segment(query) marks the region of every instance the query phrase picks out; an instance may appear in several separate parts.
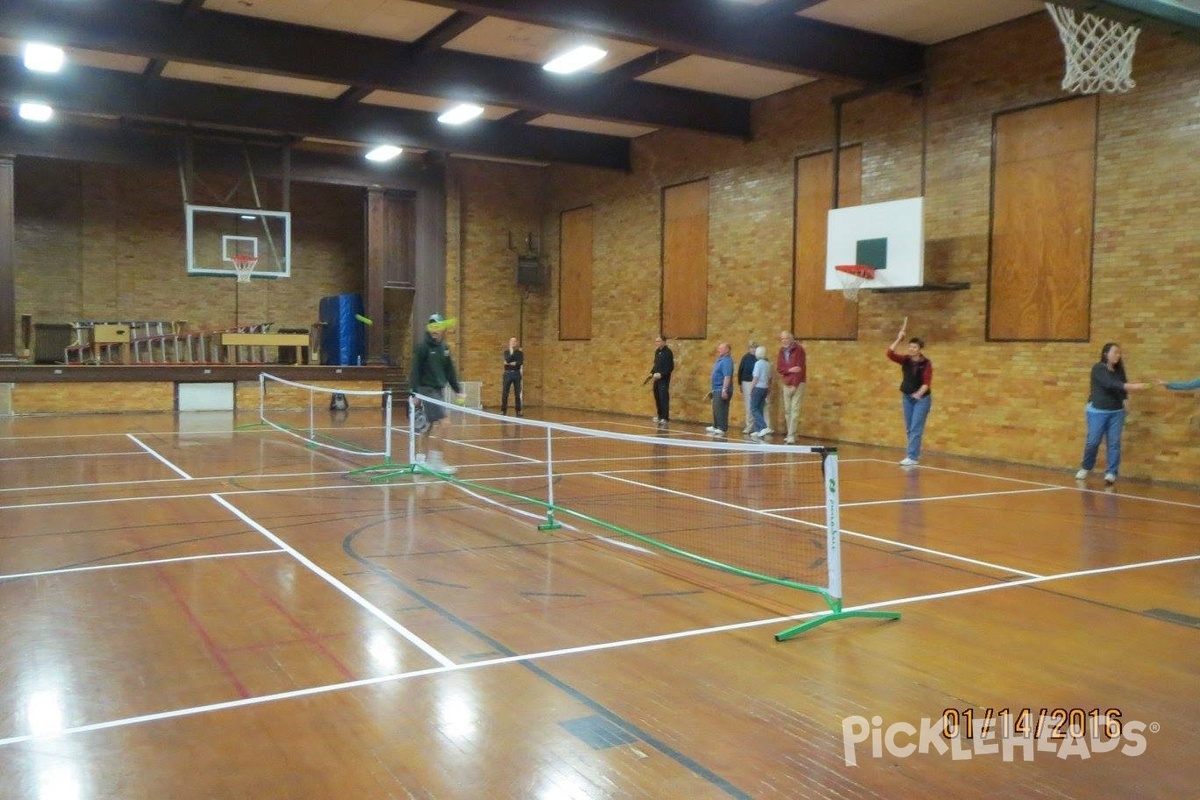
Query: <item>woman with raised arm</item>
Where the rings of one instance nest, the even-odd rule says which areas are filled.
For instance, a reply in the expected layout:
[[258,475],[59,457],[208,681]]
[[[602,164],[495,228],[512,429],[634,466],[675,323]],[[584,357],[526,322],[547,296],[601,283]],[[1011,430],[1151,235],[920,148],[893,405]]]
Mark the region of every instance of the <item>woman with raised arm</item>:
[[1099,361],[1092,366],[1090,377],[1090,390],[1086,411],[1086,438],[1081,467],[1075,475],[1076,480],[1085,480],[1095,466],[1102,437],[1106,442],[1106,470],[1104,478],[1106,484],[1111,485],[1117,480],[1121,456],[1121,437],[1126,417],[1128,392],[1149,388],[1150,383],[1130,383],[1127,378],[1120,348],[1117,343],[1110,342],[1103,345]]
[[894,341],[888,348],[887,357],[901,366],[902,378],[900,389],[902,396],[902,409],[907,439],[906,455],[899,463],[902,467],[918,466],[925,424],[931,407],[931,386],[933,370],[931,362],[923,354],[924,341],[918,337],[913,337],[909,340],[906,355],[897,355],[896,350],[906,336],[907,316]]

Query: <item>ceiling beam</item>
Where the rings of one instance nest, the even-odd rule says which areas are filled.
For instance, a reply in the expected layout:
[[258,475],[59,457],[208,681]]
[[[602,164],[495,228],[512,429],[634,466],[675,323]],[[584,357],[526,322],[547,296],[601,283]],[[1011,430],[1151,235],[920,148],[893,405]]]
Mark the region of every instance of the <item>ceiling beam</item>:
[[[30,125],[14,119],[0,117],[0,151],[23,157],[37,157],[155,169],[177,169],[182,131],[171,135],[129,129],[68,127],[49,128]],[[292,149],[289,178],[297,182],[409,189],[431,179],[437,182],[437,175],[430,175],[431,164],[423,159],[406,160],[402,158],[386,164],[374,164],[358,157]],[[246,155],[250,156],[256,176],[266,178],[282,178],[281,155],[282,145],[273,147],[254,142],[248,143],[230,140],[219,141],[196,137],[193,149],[195,160],[202,171],[242,174],[246,171]]]
[[182,15],[172,5],[151,0],[91,0],[64,14],[60,0],[25,0],[19,3],[0,3],[0,36],[21,39],[33,38],[86,49],[212,66],[222,66],[376,89],[380,89],[612,121],[694,130],[745,139],[751,135],[750,102],[740,99],[644,83],[630,83],[617,93],[597,75],[554,76],[537,65],[439,49],[425,51],[420,45],[204,10]]
[[443,125],[424,112],[364,105],[348,106],[322,99],[168,79],[146,80],[142,75],[76,67],[69,80],[24,69],[17,58],[0,57],[0,102],[14,103],[35,96],[55,107],[70,111],[179,122],[195,126],[309,136],[368,144],[386,142],[429,149],[537,161],[560,162],[628,170],[630,147],[626,138],[529,126],[515,127],[479,120],[461,128]]
[[702,2],[687,0],[556,0],[426,0],[432,4],[453,9],[638,42],[671,51],[680,51],[816,76],[850,79],[870,84],[883,82],[923,70],[924,46],[789,14],[781,16],[774,7],[766,12],[732,2]]

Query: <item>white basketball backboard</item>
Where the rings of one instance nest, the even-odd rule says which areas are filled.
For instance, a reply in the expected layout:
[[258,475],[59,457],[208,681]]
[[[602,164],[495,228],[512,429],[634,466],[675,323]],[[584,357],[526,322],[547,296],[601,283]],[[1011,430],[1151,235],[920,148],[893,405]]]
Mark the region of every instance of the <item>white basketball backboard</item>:
[[843,281],[835,267],[842,265],[861,265],[875,268],[874,279],[865,281],[861,288],[865,290],[922,286],[924,258],[923,197],[834,209],[829,212],[828,218],[825,286],[826,290],[843,290]]

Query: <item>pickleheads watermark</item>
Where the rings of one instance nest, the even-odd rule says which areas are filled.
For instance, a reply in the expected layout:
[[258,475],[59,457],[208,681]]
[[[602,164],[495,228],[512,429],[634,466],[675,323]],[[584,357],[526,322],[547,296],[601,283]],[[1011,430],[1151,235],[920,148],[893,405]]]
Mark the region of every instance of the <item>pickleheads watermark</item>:
[[1129,758],[1141,755],[1147,748],[1146,734],[1159,732],[1159,724],[1123,719],[1119,709],[1078,709],[950,709],[935,718],[922,718],[917,726],[903,720],[885,725],[882,717],[849,716],[842,720],[844,758],[847,766],[857,766],[860,746],[869,743],[870,757],[883,759],[885,752],[893,758],[906,758],[915,754],[934,754],[960,761],[977,757],[998,756],[1005,762],[1035,760],[1036,754],[1043,753],[1062,759],[1089,759],[1095,754],[1118,753]]

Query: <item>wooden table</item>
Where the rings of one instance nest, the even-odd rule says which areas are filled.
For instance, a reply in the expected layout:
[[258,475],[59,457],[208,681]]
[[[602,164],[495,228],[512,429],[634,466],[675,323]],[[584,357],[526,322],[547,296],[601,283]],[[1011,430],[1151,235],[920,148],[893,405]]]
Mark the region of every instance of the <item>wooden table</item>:
[[289,346],[296,347],[297,359],[295,363],[309,363],[310,336],[306,334],[262,333],[222,333],[220,342],[227,350],[229,364],[237,364],[237,348],[242,346],[257,347],[274,347]]
[[102,345],[121,344],[121,364],[130,364],[130,347],[131,333],[129,327],[125,325],[105,324],[100,324],[92,326],[91,333],[91,342],[92,358],[95,363],[100,363]]

